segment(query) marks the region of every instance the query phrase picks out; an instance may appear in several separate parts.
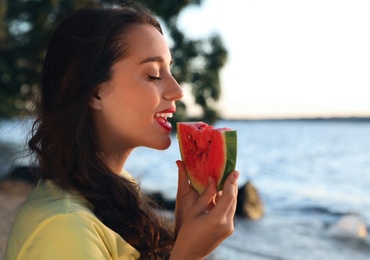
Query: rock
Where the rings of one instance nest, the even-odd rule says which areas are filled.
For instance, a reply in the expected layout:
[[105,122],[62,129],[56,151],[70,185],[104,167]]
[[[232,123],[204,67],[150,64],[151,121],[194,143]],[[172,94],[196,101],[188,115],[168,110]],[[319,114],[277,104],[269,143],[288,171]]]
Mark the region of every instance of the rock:
[[[264,214],[263,204],[257,190],[249,180],[246,184],[240,187],[238,193],[237,202],[236,215],[244,217],[253,220],[257,220],[261,218]],[[28,166],[17,166],[12,169],[2,180],[15,180],[24,181],[30,184],[36,184],[38,180],[38,167]],[[162,208],[169,210],[175,210],[175,200],[166,199],[160,192],[146,194],[151,198]]]
[[236,215],[242,216],[252,220],[257,220],[261,218],[264,214],[263,204],[261,199],[256,188],[252,185],[251,181],[247,181],[247,183],[243,186],[239,188],[238,193],[237,207],[236,211]]
[[[154,192],[154,193],[147,194],[149,198],[150,197],[153,200],[158,204],[159,208],[163,208],[169,210],[174,210],[175,208],[175,200],[170,200],[165,198],[162,193],[158,192]],[[157,208],[157,205],[156,206]]]
[[3,179],[8,180],[15,180],[24,181],[31,184],[36,184],[38,180],[38,174],[39,168],[35,166],[16,166],[6,175],[5,175]]
[[330,227],[328,231],[330,235],[334,237],[341,238],[348,238],[365,239],[368,235],[367,229],[367,225],[363,218],[355,214],[350,214],[342,217]]
[[[244,217],[253,220],[257,220],[261,218],[264,213],[262,201],[256,189],[249,180],[246,184],[239,188],[238,194],[237,203],[236,215]],[[175,210],[175,200],[170,200],[165,198],[162,193],[158,192],[147,194],[150,198],[154,200],[160,207],[169,210]]]

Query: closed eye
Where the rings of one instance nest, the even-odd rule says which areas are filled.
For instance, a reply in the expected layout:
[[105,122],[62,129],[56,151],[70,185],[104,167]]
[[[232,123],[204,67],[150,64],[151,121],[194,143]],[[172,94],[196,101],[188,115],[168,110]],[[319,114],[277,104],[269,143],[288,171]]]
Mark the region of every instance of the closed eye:
[[160,80],[163,78],[154,76],[149,75],[147,75],[150,80]]

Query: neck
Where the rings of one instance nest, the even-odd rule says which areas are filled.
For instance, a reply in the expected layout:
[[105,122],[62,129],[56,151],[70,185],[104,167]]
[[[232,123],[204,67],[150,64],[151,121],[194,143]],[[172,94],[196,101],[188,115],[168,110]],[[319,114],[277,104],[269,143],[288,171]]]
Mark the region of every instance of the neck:
[[121,152],[113,152],[105,153],[104,152],[103,157],[107,165],[114,173],[119,174],[120,174],[121,171],[128,157],[132,150],[127,150],[129,151]]

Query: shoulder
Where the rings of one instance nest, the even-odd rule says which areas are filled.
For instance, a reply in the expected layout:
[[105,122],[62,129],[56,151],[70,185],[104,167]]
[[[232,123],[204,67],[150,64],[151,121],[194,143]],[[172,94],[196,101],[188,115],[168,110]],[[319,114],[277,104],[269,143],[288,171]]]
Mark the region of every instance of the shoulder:
[[91,205],[83,198],[61,190],[50,182],[46,182],[38,187],[29,199],[23,204],[18,213],[8,239],[7,251],[11,254],[19,255],[16,259],[113,259],[119,259],[119,256],[127,254],[135,256],[139,253],[116,233],[99,220],[93,212]]
[[134,255],[138,254],[134,248],[133,248],[118,235],[93,216],[82,212],[76,212],[72,213],[56,215],[46,220],[38,226],[25,242],[20,254],[28,257],[33,256],[29,259],[112,259],[119,259],[120,251],[119,247],[123,247],[125,254]]

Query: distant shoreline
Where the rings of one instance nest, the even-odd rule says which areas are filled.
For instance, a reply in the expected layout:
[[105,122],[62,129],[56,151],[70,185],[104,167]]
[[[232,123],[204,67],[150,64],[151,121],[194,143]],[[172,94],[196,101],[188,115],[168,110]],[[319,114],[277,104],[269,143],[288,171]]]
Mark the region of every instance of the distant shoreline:
[[353,116],[355,117],[307,117],[287,118],[267,118],[255,119],[250,118],[240,119],[224,118],[220,118],[220,120],[225,121],[251,121],[249,122],[257,121],[259,122],[264,121],[268,122],[269,121],[295,121],[299,122],[300,121],[305,122],[309,121],[322,122],[370,122],[370,117],[357,117]]

